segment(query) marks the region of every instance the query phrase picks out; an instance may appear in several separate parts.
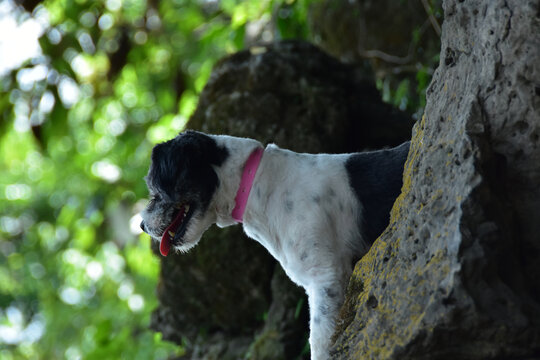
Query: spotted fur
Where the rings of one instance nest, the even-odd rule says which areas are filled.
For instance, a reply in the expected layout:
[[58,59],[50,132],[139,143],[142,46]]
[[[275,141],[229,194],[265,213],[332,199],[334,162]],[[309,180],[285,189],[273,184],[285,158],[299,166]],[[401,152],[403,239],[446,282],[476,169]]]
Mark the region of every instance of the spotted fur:
[[[390,209],[401,188],[403,167],[410,145],[406,143],[393,149],[355,154],[300,154],[271,145],[267,146],[257,172],[244,215],[243,228],[247,235],[262,244],[279,262],[291,280],[305,289],[309,299],[310,315],[310,340],[312,359],[327,359],[331,336],[334,330],[337,313],[344,300],[344,290],[351,274],[354,261],[362,256],[387,225]],[[190,210],[173,241],[174,249],[186,251],[197,244],[205,230],[213,223],[223,227],[236,224],[231,215],[244,164],[251,152],[262,145],[256,140],[219,135],[208,135],[188,130],[168,142],[156,146],[152,155],[152,163],[147,179],[148,188],[153,199],[143,213],[143,229],[158,241],[173,218],[177,203],[190,204]]]

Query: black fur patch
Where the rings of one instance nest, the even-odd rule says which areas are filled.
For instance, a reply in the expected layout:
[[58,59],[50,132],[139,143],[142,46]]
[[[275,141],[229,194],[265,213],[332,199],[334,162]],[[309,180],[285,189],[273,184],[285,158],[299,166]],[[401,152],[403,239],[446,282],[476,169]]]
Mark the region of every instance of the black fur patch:
[[214,139],[204,134],[193,131],[185,131],[173,139],[155,146],[152,152],[152,162],[147,180],[151,188],[161,192],[157,195],[163,197],[166,201],[174,203],[181,202],[187,202],[197,207],[204,212],[207,208],[215,191],[219,185],[219,180],[212,166],[221,166],[228,156],[228,150],[223,147],[219,147]]
[[348,173],[350,185],[354,190],[356,195],[363,206],[363,217],[361,220],[364,238],[371,244],[382,232],[388,224],[390,210],[402,187],[402,178],[404,166],[408,153],[410,142],[406,142],[392,149],[355,154],[350,156],[345,165]]

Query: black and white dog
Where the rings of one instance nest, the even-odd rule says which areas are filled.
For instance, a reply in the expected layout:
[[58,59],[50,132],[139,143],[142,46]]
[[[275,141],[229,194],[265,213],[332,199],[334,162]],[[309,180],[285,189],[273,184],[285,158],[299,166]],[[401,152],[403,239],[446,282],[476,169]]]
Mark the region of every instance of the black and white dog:
[[326,359],[338,311],[343,302],[345,289],[353,268],[353,261],[366,253],[372,243],[388,224],[390,210],[401,189],[403,168],[409,149],[409,142],[388,150],[350,154],[302,154],[282,149],[272,144],[264,148],[257,140],[220,135],[209,135],[187,130],[168,142],[159,144],[153,149],[151,166],[146,181],[152,198],[142,214],[141,228],[160,243],[161,253],[166,256],[170,248],[184,252],[195,246],[207,228],[214,223],[221,227],[242,223],[245,233],[262,244],[280,263],[290,278],[307,291],[310,310],[310,340],[312,359]]

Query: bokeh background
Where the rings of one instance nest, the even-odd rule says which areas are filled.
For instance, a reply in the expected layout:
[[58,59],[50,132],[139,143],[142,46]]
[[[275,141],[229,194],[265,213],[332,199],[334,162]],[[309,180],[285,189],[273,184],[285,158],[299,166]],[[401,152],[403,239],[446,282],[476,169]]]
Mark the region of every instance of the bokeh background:
[[155,294],[159,272],[159,259],[150,251],[150,239],[140,232],[138,212],[143,208],[147,194],[143,178],[148,168],[151,149],[156,143],[171,138],[185,127],[214,64],[222,57],[256,43],[292,38],[304,39],[321,44],[343,60],[374,69],[373,78],[386,101],[416,116],[423,112],[425,90],[438,57],[437,43],[426,46],[424,34],[429,31],[437,38],[435,25],[441,14],[436,1],[425,8],[420,21],[412,23],[407,35],[406,53],[400,58],[378,50],[359,48],[352,55],[327,38],[333,23],[324,16],[336,8],[331,1],[311,0],[265,0],[261,1],[213,0],[76,0],[0,1],[0,359],[164,359],[182,355],[182,347],[162,340],[160,334],[149,330],[150,313],[157,305]]

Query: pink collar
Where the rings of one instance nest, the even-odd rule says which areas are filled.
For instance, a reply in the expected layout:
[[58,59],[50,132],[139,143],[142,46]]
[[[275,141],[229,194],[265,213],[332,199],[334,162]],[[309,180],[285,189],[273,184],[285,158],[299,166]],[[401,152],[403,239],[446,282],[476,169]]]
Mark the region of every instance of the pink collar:
[[244,222],[243,221],[243,216],[256,173],[263,155],[264,151],[262,148],[256,148],[250,155],[245,164],[241,179],[239,188],[236,195],[235,200],[236,205],[232,212],[233,219],[240,223]]

